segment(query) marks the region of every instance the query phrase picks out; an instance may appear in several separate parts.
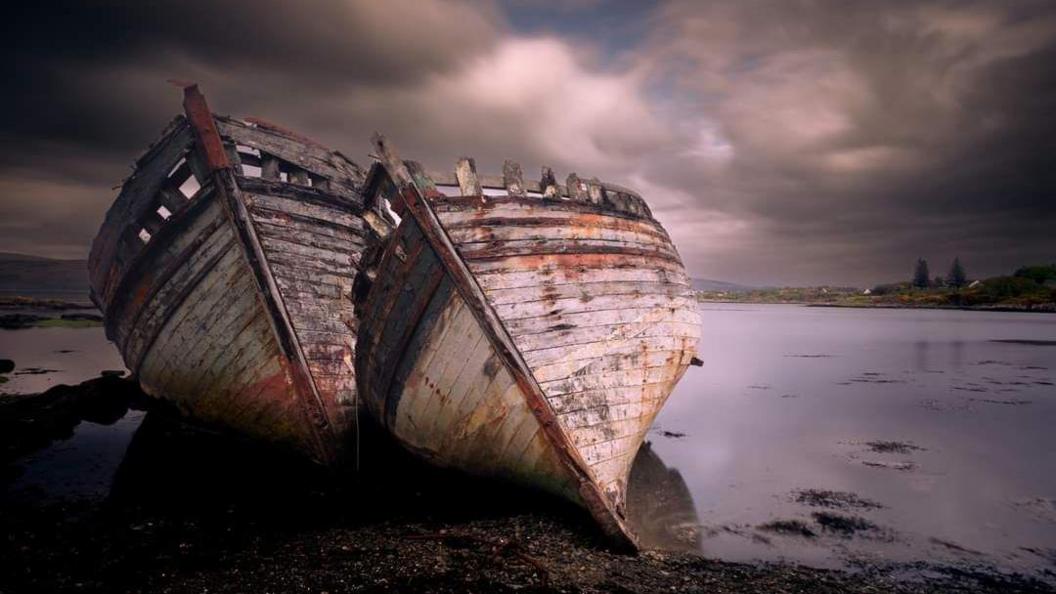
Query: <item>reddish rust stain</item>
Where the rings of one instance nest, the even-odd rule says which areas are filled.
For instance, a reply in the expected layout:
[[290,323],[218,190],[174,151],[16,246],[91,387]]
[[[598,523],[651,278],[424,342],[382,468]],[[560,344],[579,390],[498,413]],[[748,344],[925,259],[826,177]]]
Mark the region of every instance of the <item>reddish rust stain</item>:
[[204,97],[195,83],[184,88],[184,105],[185,111],[194,131],[199,147],[204,153],[207,165],[211,171],[229,168],[230,165],[213,117]]
[[133,294],[129,302],[129,307],[125,310],[128,312],[137,312],[144,306],[147,299],[150,294],[154,282],[153,275],[149,273],[141,276],[136,285]]

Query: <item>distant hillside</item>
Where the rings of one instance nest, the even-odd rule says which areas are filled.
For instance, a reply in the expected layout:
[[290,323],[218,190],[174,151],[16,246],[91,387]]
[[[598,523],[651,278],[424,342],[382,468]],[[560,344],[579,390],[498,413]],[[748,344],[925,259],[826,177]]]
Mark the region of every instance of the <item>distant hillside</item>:
[[55,298],[76,301],[87,301],[89,290],[87,274],[87,265],[85,260],[58,260],[23,254],[0,252],[0,295],[10,296],[15,295],[42,298]]
[[699,279],[695,278],[691,280],[692,288],[699,291],[742,293],[752,291],[759,288],[755,287],[717,280],[709,279]]

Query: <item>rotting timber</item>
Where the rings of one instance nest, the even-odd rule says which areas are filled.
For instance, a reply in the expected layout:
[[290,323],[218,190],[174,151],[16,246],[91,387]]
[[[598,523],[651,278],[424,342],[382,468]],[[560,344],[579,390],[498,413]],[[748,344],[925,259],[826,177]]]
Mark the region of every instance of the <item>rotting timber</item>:
[[547,168],[539,182],[524,182],[519,165],[507,161],[501,178],[478,177],[473,160],[461,159],[453,174],[427,175],[417,163],[402,161],[382,137],[374,138],[378,162],[368,175],[363,193],[368,205],[388,204],[402,220],[383,248],[364,264],[357,280],[359,339],[356,354],[357,384],[367,409],[407,448],[440,465],[509,479],[562,495],[585,506],[608,535],[625,549],[639,546],[624,517],[627,480],[634,457],[659,409],[695,357],[700,322],[684,268],[670,238],[638,195],[621,187],[571,175],[562,187]]
[[92,299],[104,313],[106,331],[146,393],[169,401],[194,418],[301,451],[324,464],[337,461],[349,436],[357,403],[353,362],[356,333],[350,293],[364,247],[390,228],[386,213],[365,211],[361,194],[363,170],[339,153],[261,120],[240,120],[212,114],[195,84],[184,88],[184,111],[134,165],[93,243],[89,262]]

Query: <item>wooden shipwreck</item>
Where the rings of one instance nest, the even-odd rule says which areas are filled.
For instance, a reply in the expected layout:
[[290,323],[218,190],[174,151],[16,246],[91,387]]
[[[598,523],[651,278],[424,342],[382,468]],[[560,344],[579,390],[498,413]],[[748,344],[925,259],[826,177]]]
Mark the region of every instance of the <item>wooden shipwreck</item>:
[[357,384],[367,409],[407,448],[440,465],[511,479],[557,493],[585,506],[609,535],[629,549],[638,545],[625,520],[626,485],[632,462],[653,419],[695,356],[700,322],[683,264],[669,237],[637,194],[624,188],[570,175],[562,186],[546,168],[540,182],[525,182],[519,166],[507,161],[501,178],[479,177],[472,160],[462,159],[453,173],[427,176],[416,163],[401,161],[381,137],[375,138],[377,163],[368,175],[363,194],[370,209],[389,204],[402,221],[373,261],[364,264],[357,282],[359,337],[356,353]]
[[162,136],[136,163],[134,173],[124,184],[93,243],[89,262],[92,298],[105,315],[105,330],[146,392],[172,402],[193,417],[300,450],[323,462],[333,462],[342,451],[357,400],[353,361],[356,336],[350,293],[363,249],[377,233],[388,233],[385,213],[364,211],[361,193],[363,170],[339,153],[265,122],[213,116],[195,85],[185,87],[185,116],[176,117]]

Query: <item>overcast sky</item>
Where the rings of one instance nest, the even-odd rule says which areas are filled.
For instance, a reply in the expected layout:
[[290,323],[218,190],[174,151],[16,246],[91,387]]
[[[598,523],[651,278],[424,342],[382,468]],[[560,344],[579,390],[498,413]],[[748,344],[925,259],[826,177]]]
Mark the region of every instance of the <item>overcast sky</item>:
[[637,188],[668,229],[693,276],[757,284],[870,284],[909,277],[916,257],[926,257],[940,273],[959,254],[972,277],[1003,273],[1025,263],[1056,261],[1056,2],[694,1],[574,1],[320,0],[315,2],[186,0],[144,2],[23,2],[3,20],[6,90],[0,98],[0,250],[70,258],[83,258],[129,164],[180,110],[181,95],[166,79],[198,80],[216,112],[272,120],[341,150],[366,166],[369,134],[376,129],[391,137],[404,154],[433,168],[450,167],[460,155],[476,156],[479,169],[497,171],[505,157],[520,161],[528,174],[550,164],[562,180],[571,171]]

